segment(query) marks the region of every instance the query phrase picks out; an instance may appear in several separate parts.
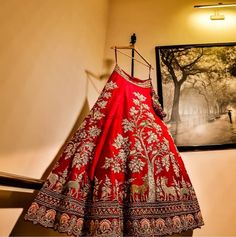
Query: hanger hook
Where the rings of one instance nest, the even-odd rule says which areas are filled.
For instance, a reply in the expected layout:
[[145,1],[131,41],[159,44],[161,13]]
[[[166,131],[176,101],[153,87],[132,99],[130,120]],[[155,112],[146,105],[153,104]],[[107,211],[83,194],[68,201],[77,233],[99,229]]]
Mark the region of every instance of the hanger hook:
[[133,45],[136,43],[136,34],[134,32],[131,36],[131,39],[130,44]]

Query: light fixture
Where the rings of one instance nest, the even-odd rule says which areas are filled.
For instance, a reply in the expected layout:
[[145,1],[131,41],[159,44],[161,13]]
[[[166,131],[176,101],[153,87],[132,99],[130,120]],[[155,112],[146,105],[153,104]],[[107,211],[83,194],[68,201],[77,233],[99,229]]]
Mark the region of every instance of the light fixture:
[[195,5],[194,8],[216,8],[215,11],[214,15],[211,15],[210,18],[212,20],[224,20],[225,18],[225,16],[219,13],[218,9],[217,8],[235,7],[236,7],[236,3],[218,3],[216,4],[209,4]]
[[194,8],[221,8],[225,7],[223,8],[228,7],[236,7],[236,3],[219,3],[215,4],[209,4],[195,5]]
[[225,18],[225,16],[221,14],[220,14],[218,10],[215,10],[215,13],[212,15],[210,17],[211,20],[224,20]]

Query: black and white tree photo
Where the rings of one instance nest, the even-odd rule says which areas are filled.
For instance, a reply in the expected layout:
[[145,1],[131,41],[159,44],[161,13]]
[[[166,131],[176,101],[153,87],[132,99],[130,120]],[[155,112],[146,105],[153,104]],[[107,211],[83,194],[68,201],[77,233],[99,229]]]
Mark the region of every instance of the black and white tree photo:
[[174,139],[177,146],[204,146],[213,145],[236,144],[236,43],[230,43],[226,44],[191,45],[167,46],[156,47],[157,59],[157,74],[159,82],[158,87],[159,96],[163,102],[164,109],[167,114],[165,121]]

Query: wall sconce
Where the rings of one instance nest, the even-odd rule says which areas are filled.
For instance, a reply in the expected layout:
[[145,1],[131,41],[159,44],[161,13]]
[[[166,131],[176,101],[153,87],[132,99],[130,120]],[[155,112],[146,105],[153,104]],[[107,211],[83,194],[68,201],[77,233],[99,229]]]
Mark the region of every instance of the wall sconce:
[[218,9],[217,8],[235,7],[236,7],[236,3],[219,3],[215,4],[195,5],[194,8],[216,8],[215,11],[214,15],[211,15],[210,18],[212,20],[224,20],[225,18],[225,16],[219,13]]
[[236,7],[236,3],[225,4],[223,3],[217,3],[217,4],[203,5],[205,4],[199,5],[195,5],[194,8],[216,8],[231,7]]
[[225,18],[226,17],[222,14],[220,14],[218,10],[215,10],[215,13],[212,15],[210,17],[211,20],[224,20]]

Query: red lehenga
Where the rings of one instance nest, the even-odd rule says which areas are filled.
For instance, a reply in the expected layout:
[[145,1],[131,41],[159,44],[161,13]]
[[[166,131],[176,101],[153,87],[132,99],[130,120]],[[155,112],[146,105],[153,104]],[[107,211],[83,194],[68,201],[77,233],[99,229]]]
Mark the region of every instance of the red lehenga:
[[36,198],[24,218],[47,227],[51,227],[61,232],[76,236],[116,237],[127,236],[141,236],[145,237],[169,235],[202,226],[203,222],[198,202],[184,165],[165,124],[161,120],[164,115],[158,102],[157,97],[152,88],[150,79],[144,81],[130,76],[123,71],[120,67],[116,66],[96,103],[68,144]]

